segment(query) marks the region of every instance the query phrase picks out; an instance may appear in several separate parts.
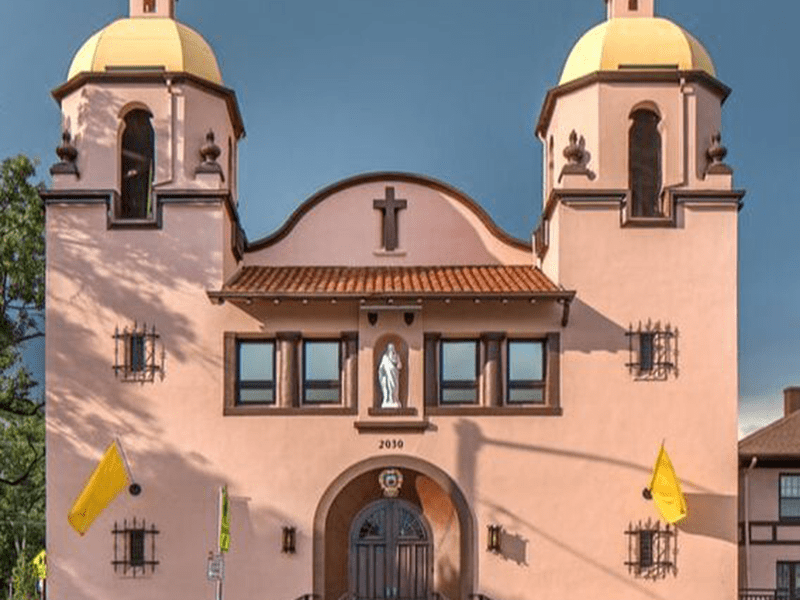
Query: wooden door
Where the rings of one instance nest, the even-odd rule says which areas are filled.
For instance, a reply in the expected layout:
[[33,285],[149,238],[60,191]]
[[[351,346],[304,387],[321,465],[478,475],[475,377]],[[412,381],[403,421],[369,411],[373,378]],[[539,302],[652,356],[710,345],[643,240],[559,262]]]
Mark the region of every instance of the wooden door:
[[372,503],[362,510],[353,522],[350,538],[350,590],[352,597],[358,600],[428,600],[432,589],[432,539],[429,526],[417,507],[406,501],[397,499],[384,499]]

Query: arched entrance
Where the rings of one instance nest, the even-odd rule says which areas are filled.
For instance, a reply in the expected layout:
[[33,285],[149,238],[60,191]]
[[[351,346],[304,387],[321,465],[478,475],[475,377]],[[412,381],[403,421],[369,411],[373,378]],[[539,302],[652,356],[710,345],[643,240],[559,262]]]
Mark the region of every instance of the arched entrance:
[[418,508],[409,502],[394,498],[386,498],[369,503],[357,516],[351,528],[349,556],[350,593],[359,600],[381,600],[385,599],[414,600],[427,600],[432,591],[433,569],[433,537],[427,521]]
[[[374,598],[384,600],[427,598],[438,592],[449,599],[468,598],[475,589],[476,567],[474,517],[463,494],[450,476],[434,465],[415,457],[395,455],[369,458],[348,468],[335,478],[320,499],[314,519],[313,550],[313,591],[323,600]],[[379,476],[385,469],[398,469],[402,476],[402,487],[394,497],[386,497],[379,483]]]

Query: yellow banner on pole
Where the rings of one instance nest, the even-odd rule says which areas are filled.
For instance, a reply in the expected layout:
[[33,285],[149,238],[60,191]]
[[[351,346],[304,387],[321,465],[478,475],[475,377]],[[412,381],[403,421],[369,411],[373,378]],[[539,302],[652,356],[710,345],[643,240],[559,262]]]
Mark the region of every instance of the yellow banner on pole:
[[687,517],[687,507],[685,498],[681,490],[680,483],[667,453],[662,443],[655,466],[650,486],[650,491],[654,502],[663,519],[668,523],[675,523]]
[[116,441],[109,446],[104,455],[90,476],[81,493],[74,503],[68,514],[68,520],[70,524],[80,535],[84,535],[94,520],[130,482],[128,474],[121,451]]
[[223,486],[221,489],[220,502],[220,527],[219,546],[220,552],[228,552],[230,547],[230,510],[227,490],[227,486]]

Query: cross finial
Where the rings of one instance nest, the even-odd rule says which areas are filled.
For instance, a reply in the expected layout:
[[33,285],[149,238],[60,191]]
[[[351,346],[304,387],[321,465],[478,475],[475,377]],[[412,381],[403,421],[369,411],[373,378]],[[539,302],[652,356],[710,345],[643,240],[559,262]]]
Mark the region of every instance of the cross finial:
[[130,4],[130,17],[146,17],[175,18],[175,4],[178,0],[129,0]]
[[607,15],[608,19],[624,17],[654,17],[655,0],[605,0],[607,7]]

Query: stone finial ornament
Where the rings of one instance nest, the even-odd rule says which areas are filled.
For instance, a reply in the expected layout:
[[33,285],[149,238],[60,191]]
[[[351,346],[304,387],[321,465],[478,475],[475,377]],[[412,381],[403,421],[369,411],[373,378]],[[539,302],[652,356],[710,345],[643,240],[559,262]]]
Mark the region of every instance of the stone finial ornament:
[[69,130],[65,129],[62,134],[62,141],[60,145],[56,147],[55,151],[60,161],[50,168],[51,175],[62,174],[67,174],[79,176],[79,172],[77,168],[76,161],[78,155],[78,151],[71,143],[72,138]]
[[577,132],[573,129],[569,136],[569,144],[563,149],[563,154],[567,161],[561,171],[559,178],[559,183],[565,175],[583,175],[591,179],[592,175],[587,166],[589,155],[585,148],[586,143],[583,136],[579,137]]
[[217,162],[217,158],[221,155],[221,150],[215,142],[215,138],[213,130],[209,130],[206,136],[206,141],[201,147],[199,152],[203,162],[195,169],[195,174],[206,173],[218,174],[224,181],[224,175],[221,167]]
[[717,132],[711,136],[711,144],[706,152],[707,158],[711,161],[706,170],[706,174],[728,174],[732,173],[732,169],[728,165],[723,162],[728,152],[726,147],[721,144],[721,133]]

